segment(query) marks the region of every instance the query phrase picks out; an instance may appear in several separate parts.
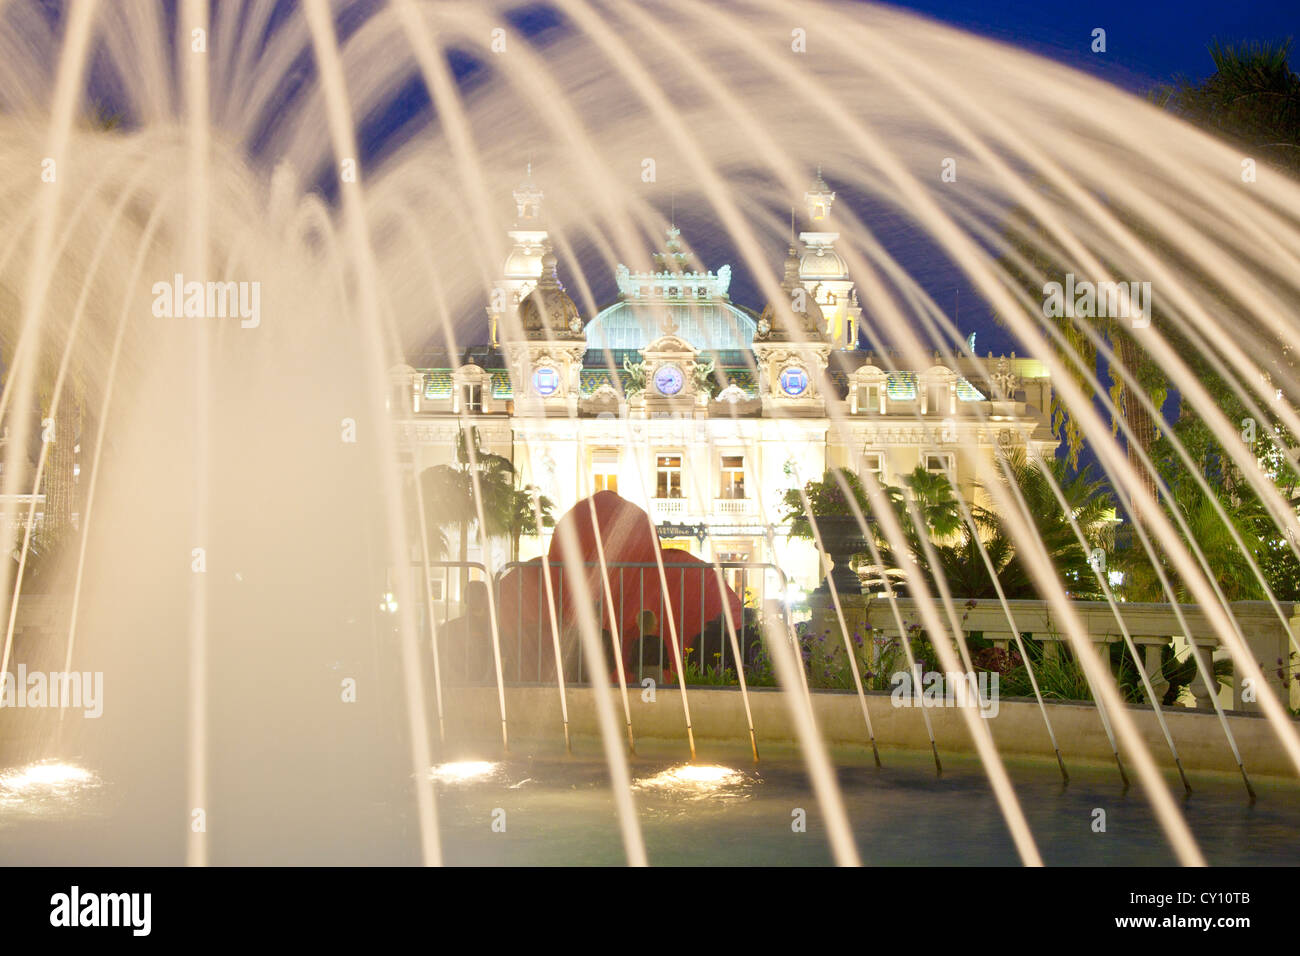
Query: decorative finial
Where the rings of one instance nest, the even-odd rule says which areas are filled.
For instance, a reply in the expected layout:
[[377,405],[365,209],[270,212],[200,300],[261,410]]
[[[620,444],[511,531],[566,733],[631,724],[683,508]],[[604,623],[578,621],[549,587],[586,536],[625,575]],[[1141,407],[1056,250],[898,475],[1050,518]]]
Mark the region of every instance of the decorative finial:
[[559,281],[557,271],[558,260],[553,251],[552,243],[548,240],[543,243],[543,253],[541,261],[542,271],[537,284],[539,288],[563,289]]
[[653,253],[653,258],[661,271],[681,274],[689,271],[686,267],[691,255],[684,250],[680,237],[680,229],[673,225],[666,230],[667,239],[663,252]]
[[817,178],[805,195],[810,220],[817,222],[823,220],[828,217],[836,195],[825,182],[822,176],[820,164],[817,168]]
[[790,293],[800,285],[799,268],[799,258],[793,242],[788,249],[788,255],[786,260],[783,281],[783,288]]
[[517,219],[524,221],[535,221],[540,219],[541,213],[541,203],[544,196],[543,191],[531,180],[531,158],[526,164],[526,179],[516,187],[513,193],[517,211]]

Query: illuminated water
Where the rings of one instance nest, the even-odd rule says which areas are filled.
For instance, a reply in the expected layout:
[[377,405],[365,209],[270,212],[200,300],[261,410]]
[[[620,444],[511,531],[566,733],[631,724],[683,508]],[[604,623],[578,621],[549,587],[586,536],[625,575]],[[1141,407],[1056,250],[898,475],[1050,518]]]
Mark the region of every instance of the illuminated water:
[[[632,764],[635,797],[651,864],[829,866],[831,856],[816,802],[798,754],[773,748],[757,768],[742,748],[704,747],[699,765],[684,765],[678,745],[643,742]],[[577,739],[574,759],[546,750],[504,761],[474,759],[439,765],[438,802],[445,861],[455,865],[624,865],[625,857],[605,762],[596,741]],[[838,779],[863,861],[870,865],[1018,865],[1018,857],[984,773],[974,758],[945,757],[945,776],[936,779],[929,754],[886,751],[886,768],[877,771],[864,751],[835,751]],[[1064,789],[1052,763],[1008,760],[1011,776],[1048,865],[1129,866],[1175,864],[1147,800],[1136,789],[1122,795],[1112,767],[1072,765],[1072,784]],[[348,780],[329,773],[318,780],[320,800],[302,806],[297,823],[273,812],[240,820],[237,832],[223,832],[213,846],[213,863],[417,864],[414,809],[400,786],[382,801],[350,803]],[[0,796],[0,863],[9,864],[164,862],[143,846],[133,850],[117,837],[117,817],[129,812],[130,786],[107,782],[20,803]],[[1294,865],[1300,836],[1300,789],[1289,783],[1256,778],[1261,800],[1249,807],[1237,779],[1193,774],[1194,795],[1181,806],[1211,864],[1218,865]],[[233,810],[240,791],[216,781],[214,806]],[[1095,808],[1106,810],[1106,833],[1092,832]],[[791,830],[796,809],[806,810],[806,833]]]
[[[1266,173],[1243,189],[1237,152],[1144,103],[1057,64],[885,9],[763,1],[748,21],[704,3],[554,4],[575,29],[533,44],[512,33],[507,57],[483,46],[518,3],[376,5],[362,28],[336,36],[329,3],[315,0],[268,34],[275,3],[184,5],[183,17],[213,27],[211,56],[178,61],[165,5],[82,5],[52,34],[39,2],[2,4],[3,101],[0,285],[18,304],[9,329],[19,341],[0,407],[14,427],[2,483],[7,496],[37,489],[17,460],[36,415],[38,362],[84,373],[98,438],[89,449],[82,547],[64,558],[74,610],[41,653],[107,676],[105,719],[14,734],[0,754],[16,775],[0,779],[0,862],[438,862],[508,862],[639,861],[642,828],[650,862],[823,862],[838,798],[825,773],[815,799],[795,755],[762,764],[761,775],[685,782],[710,792],[644,785],[686,754],[624,764],[613,704],[597,694],[606,752],[588,740],[581,759],[454,770],[427,786],[431,730],[415,657],[419,596],[387,572],[409,562],[408,501],[384,402],[389,373],[425,343],[459,348],[483,338],[482,306],[503,260],[509,189],[530,156],[548,193],[548,226],[584,317],[595,313],[592,276],[623,262],[640,271],[674,207],[705,221],[774,303],[790,208],[819,164],[842,189],[874,197],[935,246],[1004,320],[1023,353],[1041,357],[1103,468],[1126,497],[1146,491],[1105,415],[1106,385],[1073,381],[1032,282],[1029,293],[1001,261],[1006,210],[1023,205],[1044,228],[1023,238],[1064,270],[1155,284],[1163,319],[1137,339],[1238,465],[1299,557],[1300,524],[1178,350],[1198,346],[1253,416],[1300,432],[1300,376],[1271,362],[1278,342],[1296,340],[1300,189]],[[1110,713],[1140,789],[1120,797],[1110,768],[1060,791],[1055,771],[1001,759],[982,721],[966,714],[979,759],[936,782],[926,760],[898,760],[879,774],[852,757],[838,760],[845,810],[865,862],[1037,862],[1085,862],[1143,863],[1199,860],[1194,831],[1211,863],[1266,856],[1295,843],[1296,792],[1259,783],[1261,805],[1245,809],[1237,781],[1198,783],[1191,803],[1174,802],[1056,576],[1027,514],[984,461],[976,471]],[[966,355],[966,335],[878,240],[877,226],[840,207],[835,225],[869,322],[864,345],[896,344],[907,369]],[[1181,541],[1176,515],[1145,508],[1143,548],[1164,552],[1246,677],[1255,681],[1280,747],[1300,770],[1300,735],[1228,616],[1210,566]],[[254,326],[216,316],[165,317],[154,310],[154,283],[181,274],[257,284],[265,310]],[[350,176],[362,126],[417,73],[439,121]],[[111,132],[85,121],[83,72],[91,62],[115,65],[133,125]],[[443,75],[442,55],[466,49],[494,67],[470,90]],[[85,768],[98,783],[17,763],[28,751]],[[794,21],[824,52],[804,58],[789,45]],[[307,56],[317,65],[301,96],[282,100]],[[21,571],[0,565],[0,594],[16,604]],[[25,185],[49,157],[60,173],[39,190]],[[11,613],[0,666],[21,651]],[[945,184],[935,162],[951,152],[961,178]],[[902,535],[887,507],[878,517],[896,551]],[[662,164],[655,191],[636,172],[651,158]],[[927,604],[922,624],[934,636],[949,628]],[[789,832],[793,808],[808,810],[808,833]],[[1108,833],[1091,833],[1093,808],[1109,810]],[[356,680],[362,704],[343,703],[342,682]],[[956,670],[953,648],[937,641],[943,670]],[[385,593],[393,632],[372,617]],[[815,731],[800,735],[811,761],[821,752]],[[508,311],[501,333],[519,339],[519,317]],[[495,807],[506,811],[506,833],[490,829]],[[312,191],[324,175],[338,203]]]

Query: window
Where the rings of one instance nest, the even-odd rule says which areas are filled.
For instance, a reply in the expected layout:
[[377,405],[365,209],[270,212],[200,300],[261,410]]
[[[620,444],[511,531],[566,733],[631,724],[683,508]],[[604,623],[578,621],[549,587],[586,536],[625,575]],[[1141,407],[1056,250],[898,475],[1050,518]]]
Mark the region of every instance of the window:
[[779,383],[782,390],[790,397],[797,397],[801,395],[809,388],[809,378],[807,372],[800,366],[788,366],[779,374]]
[[533,382],[534,388],[539,395],[545,398],[555,394],[560,388],[560,376],[558,371],[550,366],[540,366],[533,372]]
[[604,448],[593,450],[591,454],[591,463],[592,489],[593,493],[606,490],[618,493],[619,452],[617,449]]
[[865,452],[863,456],[863,472],[874,474],[878,483],[882,488],[885,484],[885,475],[884,454],[880,452]]
[[744,474],[744,457],[740,455],[732,456],[723,455],[721,461],[720,499],[745,499]]
[[947,383],[930,383],[927,388],[927,414],[945,415],[950,413],[950,389]]
[[925,470],[933,474],[955,474],[953,455],[942,453],[928,453],[923,455]]
[[682,497],[682,468],[680,455],[658,455],[657,460],[656,497],[660,499],[678,499]]
[[883,412],[881,400],[881,385],[864,385],[859,387],[859,412]]
[[[746,563],[751,561],[751,548],[742,542],[728,543],[721,544],[720,549],[715,552],[716,561],[720,564],[733,563]],[[737,595],[741,596],[743,603],[748,603],[752,597],[746,568],[724,568],[723,572],[726,583]],[[761,576],[761,572],[755,577],[755,585]]]
[[461,411],[472,414],[478,414],[483,412],[482,391],[482,386],[477,384],[466,384],[461,387]]

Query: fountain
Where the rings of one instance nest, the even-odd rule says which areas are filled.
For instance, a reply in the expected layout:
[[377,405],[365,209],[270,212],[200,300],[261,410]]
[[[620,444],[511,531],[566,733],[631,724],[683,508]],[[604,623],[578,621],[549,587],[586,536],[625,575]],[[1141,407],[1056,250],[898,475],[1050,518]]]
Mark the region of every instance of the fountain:
[[[70,707],[0,708],[0,861],[8,863],[331,863],[554,862],[561,846],[578,862],[700,862],[713,834],[748,834],[755,862],[1259,862],[1296,835],[1300,733],[1263,644],[1299,652],[1292,615],[1216,497],[1211,509],[1264,600],[1232,599],[1126,412],[1140,406],[1203,489],[1195,460],[1117,350],[1139,346],[1239,474],[1286,557],[1300,559],[1298,516],[1198,370],[1209,367],[1260,432],[1300,435],[1299,383],[1283,352],[1297,337],[1300,185],[1265,169],[1245,180],[1237,152],[1151,104],[1041,58],[889,9],[756,0],[743,20],[682,0],[611,5],[553,0],[543,26],[516,2],[348,4],[184,1],[171,19],[160,6],[14,1],[0,6],[0,314],[5,345],[3,511],[17,557],[0,576],[7,620],[0,669],[103,675],[102,717]],[[755,323],[744,372],[788,396],[766,447],[798,460],[797,428],[817,419],[861,489],[830,469],[848,513],[818,515],[806,492],[831,461],[793,478],[820,567],[817,624],[855,662],[855,627],[894,636],[907,673],[972,674],[975,631],[1028,661],[1038,643],[1077,663],[1091,703],[1057,704],[1042,687],[1051,656],[1027,671],[1033,694],[982,715],[978,699],[951,708],[895,707],[855,664],[843,693],[811,687],[789,604],[792,572],[774,562],[695,560],[654,545],[629,556],[604,490],[581,485],[544,558],[509,569],[491,560],[492,489],[478,440],[463,442],[476,563],[441,551],[412,449],[426,387],[411,382],[407,357],[432,341],[492,401],[493,379],[464,356],[484,339],[484,301],[513,366],[512,412],[568,437],[579,422],[584,320],[599,314],[597,276],[654,277],[675,297],[688,276],[703,300],[724,294],[732,273],[658,268],[647,237],[670,234],[664,263],[697,256],[678,230],[678,210],[736,256],[770,310],[728,320]],[[972,456],[952,508],[996,590],[976,604],[950,582],[914,495],[899,504],[866,455],[828,356],[847,343],[823,319],[863,315],[849,346],[870,348],[883,384],[914,369],[975,367],[974,345],[896,256],[871,213],[901,220],[964,277],[1043,373],[1111,485],[1137,553],[1150,558],[1162,603],[1124,602],[1097,566],[1095,602],[1056,564],[1005,453]],[[691,426],[724,404],[705,381],[657,371],[700,351],[669,318],[645,366],[601,350],[610,380],[608,427],[639,459],[628,501],[651,501],[647,432],[660,417]],[[806,193],[817,199],[843,189],[835,229],[804,236],[857,280],[852,305],[797,302],[798,261],[778,280],[790,199]],[[454,638],[433,586],[435,568],[482,576],[485,683],[461,682],[443,663]],[[539,263],[533,311],[493,299],[507,248],[497,215],[523,168],[548,196],[545,252],[520,200],[515,242]],[[1068,270],[1123,312],[1124,336],[1108,338],[1087,315],[1053,314],[1035,292]],[[1135,784],[1148,803],[1113,848],[1088,845],[1067,822]],[[1177,633],[1210,706],[1191,714],[1161,704],[1160,642]],[[859,535],[875,567],[895,553],[908,586],[863,596],[854,571],[826,560]],[[76,530],[59,530],[52,487],[71,464],[63,421],[84,406]],[[1008,597],[977,521],[995,513],[1036,597]],[[688,685],[689,652],[711,623],[738,689]],[[1017,400],[991,377],[971,426],[996,446]],[[771,612],[755,625],[729,583],[739,572],[779,581]],[[1114,636],[1150,708],[1128,705],[1097,634]],[[979,821],[919,847],[906,837],[914,813]],[[667,656],[648,684],[621,661],[651,631]],[[1090,545],[1049,465],[1031,455],[1079,547]],[[545,473],[543,444],[521,442],[516,465],[527,476]],[[769,655],[772,687],[750,686],[749,647]],[[1234,668],[1234,713],[1218,701],[1215,665]],[[637,507],[625,533],[658,542],[656,519]],[[899,428],[935,430],[926,395]],[[1214,836],[1226,820],[1261,837],[1229,845]],[[568,659],[618,663],[606,673],[565,672]],[[1118,398],[1097,377],[1099,355],[1127,388]],[[574,402],[529,403],[573,382]],[[464,406],[449,418],[459,433],[481,424]],[[1271,810],[1262,824],[1241,816],[1247,799]],[[735,423],[750,395],[727,398]],[[922,635],[937,659],[916,659]]]

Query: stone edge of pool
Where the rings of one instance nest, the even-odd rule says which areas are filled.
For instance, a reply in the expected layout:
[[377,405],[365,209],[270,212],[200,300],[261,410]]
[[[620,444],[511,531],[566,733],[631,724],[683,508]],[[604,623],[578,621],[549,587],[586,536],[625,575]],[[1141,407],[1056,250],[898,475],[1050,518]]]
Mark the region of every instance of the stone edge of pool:
[[[1165,719],[1186,770],[1237,773],[1237,765],[1215,712],[1165,707]],[[1110,745],[1096,707],[1088,702],[1058,702],[1045,705],[1064,761],[1113,762]],[[1039,705],[1033,700],[1001,699],[995,715],[986,719],[1000,754],[1056,760]],[[741,695],[736,688],[692,687],[686,688],[695,739],[748,745],[749,734]],[[563,739],[559,693],[555,685],[512,685],[505,688],[506,714],[512,738],[548,740],[551,727],[557,742]],[[1270,722],[1259,716],[1229,712],[1226,717],[1248,773],[1292,777],[1297,774]],[[488,738],[500,735],[500,707],[497,686],[447,687],[443,696],[449,734]],[[888,693],[869,693],[866,699],[876,741],[881,747],[928,751],[931,747],[920,707],[896,707]],[[680,691],[675,687],[658,687],[653,702],[643,699],[641,687],[627,688],[634,736],[658,740],[685,739],[686,726]],[[812,702],[819,732],[828,746],[869,746],[860,699],[852,692],[812,691]],[[750,698],[757,744],[793,744],[795,735],[785,694],[771,688],[752,688]],[[939,753],[975,754],[974,746],[962,715],[956,707],[927,707]],[[570,733],[577,736],[598,736],[593,687],[567,688]],[[1152,709],[1134,706],[1128,709],[1151,754],[1162,768],[1173,769],[1175,765]],[[625,721],[620,690],[612,688],[620,733],[624,732]],[[1121,756],[1131,762],[1121,746]]]

